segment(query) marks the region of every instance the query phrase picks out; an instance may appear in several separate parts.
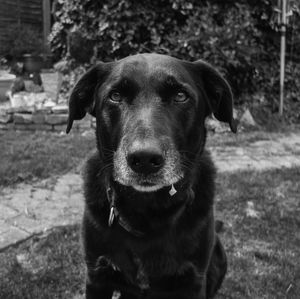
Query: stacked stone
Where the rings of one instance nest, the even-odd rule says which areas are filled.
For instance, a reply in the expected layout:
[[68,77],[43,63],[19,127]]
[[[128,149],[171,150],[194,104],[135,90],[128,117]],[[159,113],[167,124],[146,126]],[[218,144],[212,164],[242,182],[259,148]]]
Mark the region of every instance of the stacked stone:
[[[66,130],[66,126],[68,118],[68,105],[58,105],[53,107],[44,107],[39,109],[35,107],[13,108],[9,108],[1,111],[0,116],[0,129],[6,130],[10,129],[19,130],[28,130],[37,131],[35,130],[52,131],[61,132]],[[90,129],[95,128],[95,122],[91,116],[87,115],[83,120],[79,121],[75,121],[72,130],[76,131],[85,131]]]

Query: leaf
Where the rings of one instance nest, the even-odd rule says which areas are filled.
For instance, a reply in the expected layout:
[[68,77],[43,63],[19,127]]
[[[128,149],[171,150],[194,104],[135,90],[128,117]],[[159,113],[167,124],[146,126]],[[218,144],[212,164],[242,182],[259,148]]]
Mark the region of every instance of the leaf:
[[251,201],[247,201],[247,205],[245,210],[246,214],[246,216],[251,218],[255,218],[259,219],[261,217],[260,212],[256,211],[254,207],[254,203]]

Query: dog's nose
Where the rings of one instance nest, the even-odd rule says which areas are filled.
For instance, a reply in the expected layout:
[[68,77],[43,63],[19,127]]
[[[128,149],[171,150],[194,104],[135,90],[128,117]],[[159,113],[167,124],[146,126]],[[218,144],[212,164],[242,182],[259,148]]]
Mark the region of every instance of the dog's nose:
[[141,174],[145,174],[145,175],[158,172],[163,166],[164,164],[164,158],[162,154],[158,149],[154,148],[150,148],[146,149],[143,149],[137,150],[128,154],[127,157],[127,162],[131,169],[137,173]]

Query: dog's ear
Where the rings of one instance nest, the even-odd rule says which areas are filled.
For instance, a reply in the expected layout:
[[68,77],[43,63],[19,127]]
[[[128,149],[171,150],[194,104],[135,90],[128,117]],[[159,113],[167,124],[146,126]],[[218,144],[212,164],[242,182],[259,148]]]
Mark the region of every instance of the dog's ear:
[[109,68],[109,63],[104,63],[100,62],[95,66],[89,69],[78,81],[72,91],[69,100],[69,113],[67,126],[66,133],[69,133],[72,127],[74,120],[80,120],[85,116],[87,112],[94,116],[95,116],[95,92],[99,86],[103,83]]
[[209,64],[200,60],[193,63],[197,69],[197,77],[200,74],[202,80],[201,81],[204,86],[201,86],[207,98],[209,109],[209,113],[213,113],[217,120],[228,123],[232,132],[237,133],[237,121],[233,117],[233,97],[231,89],[228,83],[222,75],[214,68]]

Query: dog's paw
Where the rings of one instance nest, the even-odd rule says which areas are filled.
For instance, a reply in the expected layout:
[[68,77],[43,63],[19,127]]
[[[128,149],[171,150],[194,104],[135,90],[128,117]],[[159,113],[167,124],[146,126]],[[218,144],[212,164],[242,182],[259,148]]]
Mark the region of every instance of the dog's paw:
[[121,291],[114,290],[113,295],[112,293],[112,298],[110,299],[121,299],[122,297],[122,296],[120,292]]
[[106,270],[104,271],[111,269],[114,271],[120,271],[119,267],[113,263],[111,259],[108,257],[104,256],[100,256],[97,260],[95,270],[97,271]]

